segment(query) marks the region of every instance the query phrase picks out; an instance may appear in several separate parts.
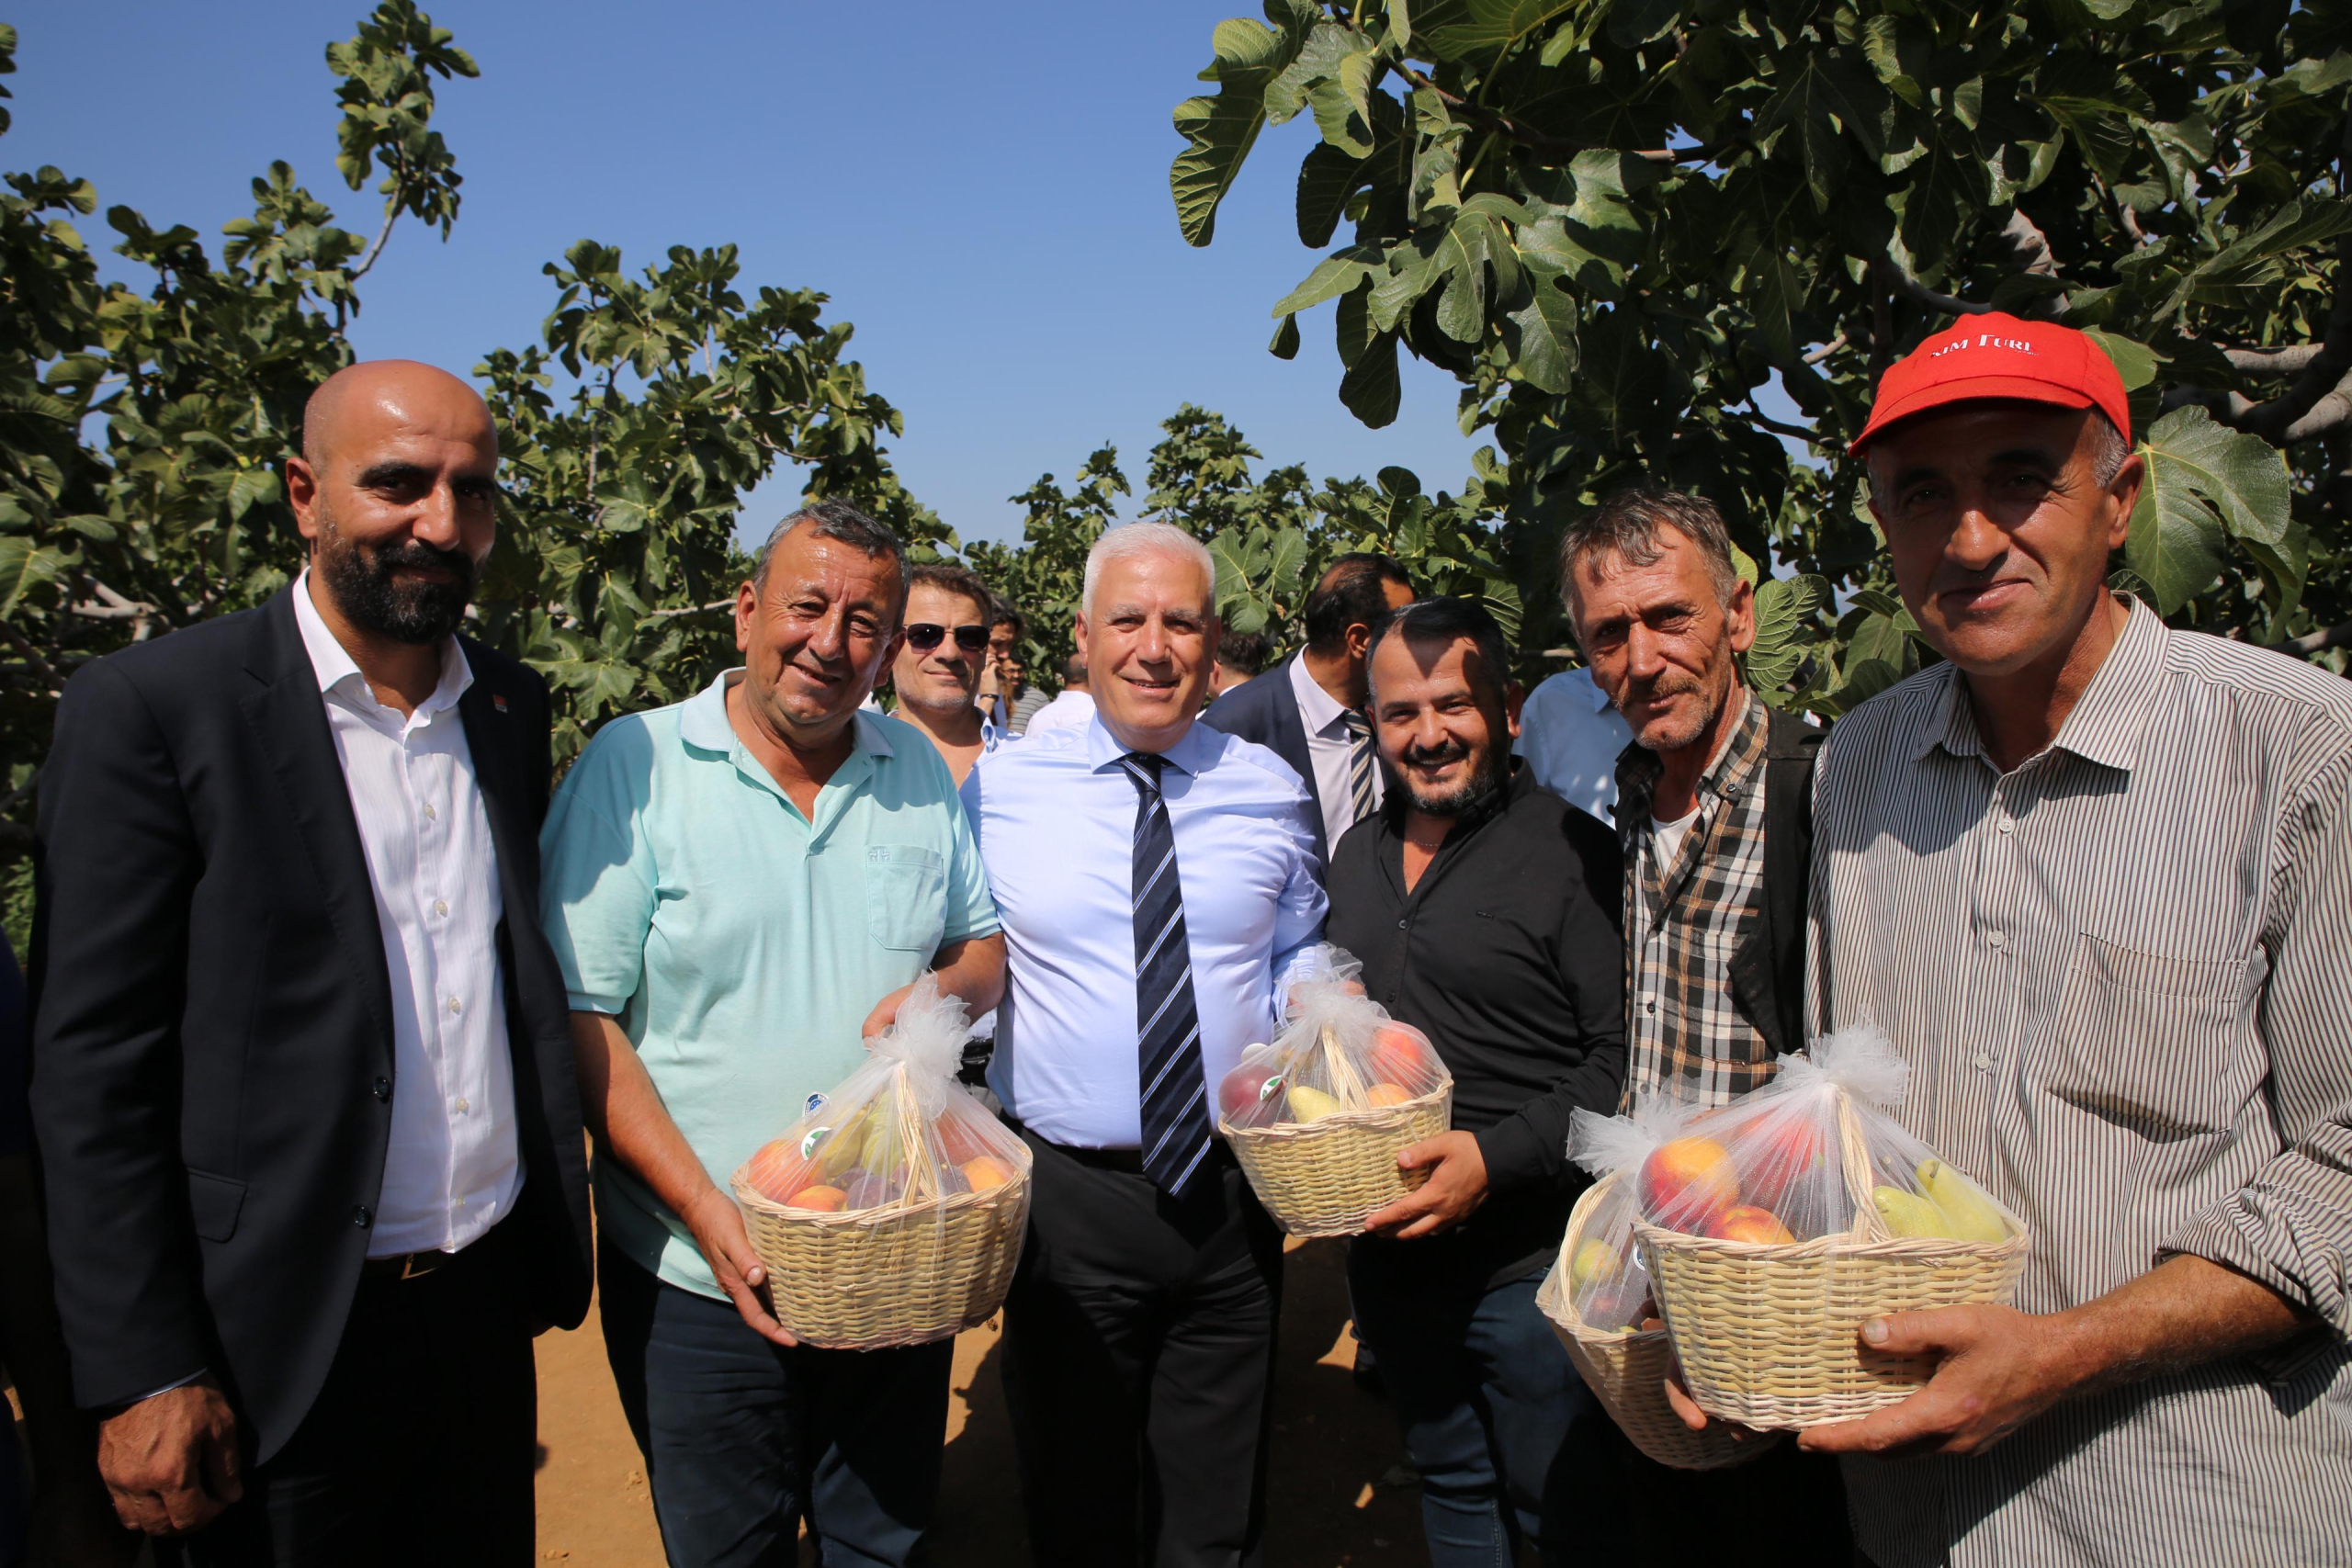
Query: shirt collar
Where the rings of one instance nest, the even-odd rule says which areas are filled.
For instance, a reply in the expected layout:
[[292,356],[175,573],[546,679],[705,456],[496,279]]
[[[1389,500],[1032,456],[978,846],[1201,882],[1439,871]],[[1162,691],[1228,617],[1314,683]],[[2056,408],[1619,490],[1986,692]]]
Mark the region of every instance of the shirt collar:
[[[1160,753],[1167,762],[1186,773],[1197,776],[1214,761],[1223,743],[1223,735],[1195,719],[1177,740]],[[1123,744],[1107,729],[1098,705],[1088,721],[1087,742],[1090,769],[1097,771],[1118,763],[1132,750]]]
[[[352,693],[374,705],[378,701],[358,666],[324,622],[310,594],[307,566],[298,576],[292,587],[295,617],[322,695],[356,681]],[[441,649],[441,672],[435,690],[416,709],[430,715],[454,706],[472,683],[471,667],[455,636],[445,639]]]
[[[1743,705],[1740,720],[1701,777],[1694,792],[1702,808],[1710,800],[1734,798],[1746,790],[1769,751],[1769,709],[1753,691],[1742,685],[1736,689]],[[1618,769],[1620,785],[1619,827],[1626,831],[1645,827],[1649,803],[1663,768],[1657,752],[1634,741],[1621,754]]]
[[[2127,597],[2128,621],[2092,679],[2062,724],[2051,745],[2099,765],[2129,773],[2136,761],[2138,743],[2167,657],[2170,632],[2158,615],[2137,598]],[[1984,756],[1984,749],[1963,672],[1947,664],[1941,703],[1913,745],[1911,760],[1917,762],[1939,745],[1954,757]]]
[[[1577,685],[1594,713],[1605,711],[1610,705],[1610,700],[1606,692],[1600,686],[1589,667],[1570,672],[1572,683]],[[1575,677],[1582,677],[1579,682]]]
[[[679,732],[682,739],[699,750],[731,758],[739,741],[729,720],[726,705],[728,689],[743,678],[745,671],[741,667],[721,672],[713,682],[682,706]],[[853,752],[867,752],[878,758],[893,757],[894,750],[878,715],[861,708],[853,715]]]
[[1289,662],[1289,679],[1306,728],[1309,733],[1323,736],[1349,712],[1317,683],[1307,668],[1303,651]]

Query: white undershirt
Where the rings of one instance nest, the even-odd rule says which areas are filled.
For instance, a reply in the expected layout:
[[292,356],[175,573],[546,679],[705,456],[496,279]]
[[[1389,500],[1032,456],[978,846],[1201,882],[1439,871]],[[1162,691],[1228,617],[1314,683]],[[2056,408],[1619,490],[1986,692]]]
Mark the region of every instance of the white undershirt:
[[1690,813],[1671,822],[1652,817],[1649,828],[1653,838],[1653,852],[1662,876],[1675,865],[1680,845],[1689,829],[1701,816],[1701,809],[1695,806]]
[[390,985],[394,1062],[390,1137],[368,1257],[458,1250],[478,1239],[511,1210],[522,1180],[503,978],[495,935],[503,911],[491,829],[458,705],[473,676],[454,637],[444,644],[440,683],[408,716],[379,703],[355,661],[329,630],[310,597],[306,571],[293,588],[296,615],[319,685],[367,863]]

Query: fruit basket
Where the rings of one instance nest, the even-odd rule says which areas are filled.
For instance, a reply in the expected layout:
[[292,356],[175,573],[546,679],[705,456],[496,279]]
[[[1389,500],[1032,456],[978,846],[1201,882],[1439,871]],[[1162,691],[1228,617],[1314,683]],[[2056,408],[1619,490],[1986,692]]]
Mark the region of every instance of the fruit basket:
[[1260,1201],[1285,1233],[1305,1238],[1361,1234],[1370,1214],[1426,1182],[1427,1172],[1400,1173],[1396,1161],[1401,1150],[1449,1130],[1453,1079],[1425,1034],[1397,1021],[1363,995],[1355,979],[1361,966],[1341,950],[1326,945],[1311,959],[1308,974],[1292,987],[1289,1025],[1272,1043],[1250,1046],[1219,1089],[1220,1128]]
[[1900,1099],[1905,1069],[1881,1034],[1866,1026],[1815,1041],[1811,1058],[1787,1057],[1780,1078],[1739,1102],[1691,1120],[1684,1136],[1660,1145],[1642,1168],[1641,1214],[1633,1228],[1659,1311],[1692,1399],[1712,1416],[1763,1429],[1799,1429],[1856,1419],[1916,1393],[1933,1371],[1934,1360],[1868,1351],[1858,1339],[1864,1320],[1891,1313],[2011,1300],[2030,1244],[2024,1222],[1894,1122],[1883,1109]]
[[1782,1438],[1779,1435],[1735,1439],[1729,1427],[1718,1423],[1694,1431],[1672,1410],[1663,1385],[1677,1371],[1669,1334],[1662,1327],[1644,1327],[1649,1294],[1646,1275],[1631,1234],[1634,1208],[1628,1180],[1622,1173],[1606,1177],[1587,1189],[1572,1210],[1558,1258],[1538,1291],[1537,1302],[1588,1386],[1634,1445],[1654,1461],[1677,1469],[1707,1470],[1744,1462]]
[[940,1340],[987,1320],[1001,1307],[1019,1260],[1029,1205],[1031,1154],[953,1077],[966,1031],[961,999],[939,997],[927,980],[901,1008],[899,1023],[873,1046],[873,1058],[734,1172],[729,1183],[753,1249],[767,1268],[770,1296],[778,1323],[804,1343],[831,1348],[876,1348]]

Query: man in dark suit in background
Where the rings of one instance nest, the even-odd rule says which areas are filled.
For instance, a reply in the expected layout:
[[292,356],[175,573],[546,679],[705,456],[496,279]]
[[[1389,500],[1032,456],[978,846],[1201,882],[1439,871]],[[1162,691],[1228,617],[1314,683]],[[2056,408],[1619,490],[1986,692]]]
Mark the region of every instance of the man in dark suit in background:
[[287,487],[311,555],[307,570],[267,604],[141,644],[85,667],[66,688],[40,792],[36,870],[34,1100],[59,1296],[79,1402],[102,1413],[99,1463],[124,1522],[162,1539],[163,1561],[205,1564],[527,1563],[534,1553],[535,1331],[583,1317],[590,1281],[585,1171],[564,987],[539,929],[537,830],[550,784],[546,688],[528,669],[456,633],[493,535],[497,435],[487,408],[465,382],[421,364],[379,361],[343,370],[314,393]]
[[1270,748],[1297,773],[1316,800],[1317,851],[1327,866],[1340,836],[1379,804],[1385,784],[1363,708],[1367,698],[1366,660],[1372,628],[1387,612],[1412,601],[1415,593],[1401,564],[1386,555],[1353,551],[1338,557],[1326,570],[1302,607],[1306,646],[1277,666],[1219,697],[1203,716],[1210,727]]

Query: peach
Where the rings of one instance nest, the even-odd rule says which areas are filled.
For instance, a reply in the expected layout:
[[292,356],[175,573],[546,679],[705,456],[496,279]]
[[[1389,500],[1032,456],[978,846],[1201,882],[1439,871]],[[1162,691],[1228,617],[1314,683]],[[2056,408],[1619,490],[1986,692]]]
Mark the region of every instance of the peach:
[[1405,1025],[1391,1023],[1380,1026],[1375,1032],[1370,1063],[1372,1074],[1377,1081],[1398,1083],[1419,1081],[1434,1077],[1437,1069],[1433,1050],[1420,1032]]
[[1709,1228],[1706,1234],[1715,1238],[1751,1243],[1781,1245],[1793,1244],[1797,1239],[1774,1213],[1761,1207],[1743,1204],[1734,1206],[1724,1211]]
[[1366,1094],[1367,1102],[1374,1107],[1388,1107],[1405,1104],[1415,1097],[1402,1086],[1392,1082],[1382,1082],[1372,1085]]
[[773,1201],[785,1201],[786,1195],[801,1190],[808,1182],[807,1163],[800,1156],[797,1140],[782,1137],[764,1145],[746,1162],[743,1172],[744,1180],[754,1190]]
[[821,1184],[803,1189],[791,1198],[787,1206],[797,1208],[818,1211],[837,1212],[845,1208],[848,1195],[840,1188]]
[[991,1156],[983,1156],[966,1162],[960,1168],[970,1190],[976,1192],[984,1192],[1003,1185],[1013,1179],[1013,1173],[1001,1161]]
[[1727,1151],[1712,1137],[1688,1136],[1666,1142],[1654,1150],[1642,1168],[1643,1208],[1652,1222],[1691,1234],[1703,1234],[1714,1218],[1738,1202],[1741,1190]]

